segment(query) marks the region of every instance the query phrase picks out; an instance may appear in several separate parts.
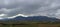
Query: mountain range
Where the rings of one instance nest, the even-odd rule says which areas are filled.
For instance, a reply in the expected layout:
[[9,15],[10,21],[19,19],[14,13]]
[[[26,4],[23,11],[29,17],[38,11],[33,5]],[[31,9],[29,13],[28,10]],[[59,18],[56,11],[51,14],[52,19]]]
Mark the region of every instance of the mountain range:
[[55,18],[53,17],[41,16],[37,16],[25,17],[20,16],[16,17],[12,19],[6,19],[2,21],[34,21],[38,22],[45,21],[55,22],[56,21],[60,21],[60,19]]

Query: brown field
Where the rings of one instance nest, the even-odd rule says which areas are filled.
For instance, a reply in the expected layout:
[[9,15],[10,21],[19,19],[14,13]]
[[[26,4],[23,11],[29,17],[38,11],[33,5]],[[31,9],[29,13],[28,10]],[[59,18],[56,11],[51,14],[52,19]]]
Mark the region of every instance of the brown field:
[[38,24],[38,27],[60,27],[60,24]]
[[41,24],[34,23],[30,24],[0,24],[0,27],[60,27],[60,24]]

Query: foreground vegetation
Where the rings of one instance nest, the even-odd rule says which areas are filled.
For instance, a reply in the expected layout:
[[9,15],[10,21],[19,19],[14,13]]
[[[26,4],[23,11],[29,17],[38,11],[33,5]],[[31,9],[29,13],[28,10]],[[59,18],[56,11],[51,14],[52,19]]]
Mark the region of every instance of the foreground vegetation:
[[47,21],[42,22],[38,22],[36,21],[37,22],[33,21],[34,22],[30,21],[14,21],[16,22],[12,21],[8,21],[2,22],[0,20],[0,27],[60,27],[60,22],[49,22],[51,21],[45,22]]
[[15,24],[17,25],[8,24],[6,25],[0,25],[0,27],[60,27],[60,24],[33,24],[23,25]]
[[27,22],[26,21],[24,22],[6,22],[0,23],[0,27],[60,27],[60,23],[58,22],[29,22],[31,21]]

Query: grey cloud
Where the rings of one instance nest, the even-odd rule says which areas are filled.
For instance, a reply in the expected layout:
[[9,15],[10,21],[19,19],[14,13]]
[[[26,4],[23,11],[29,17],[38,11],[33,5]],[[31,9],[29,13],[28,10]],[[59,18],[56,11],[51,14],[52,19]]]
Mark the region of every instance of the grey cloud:
[[59,15],[55,15],[59,12],[57,12],[60,8],[60,3],[59,2],[60,0],[10,0],[8,4],[7,5],[3,3],[5,2],[3,2],[5,0],[0,0],[1,1],[3,1],[1,2],[0,3],[0,14],[5,14],[7,15],[2,17],[9,17],[14,16],[18,14],[33,15],[36,16],[40,15],[39,16],[41,15],[44,16],[57,17]]

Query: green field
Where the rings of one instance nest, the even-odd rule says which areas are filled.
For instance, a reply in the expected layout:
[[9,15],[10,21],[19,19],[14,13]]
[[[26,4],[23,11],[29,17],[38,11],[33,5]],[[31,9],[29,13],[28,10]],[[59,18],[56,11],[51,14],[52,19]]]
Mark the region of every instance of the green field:
[[22,23],[18,24],[20,23],[14,24],[9,23],[11,24],[0,24],[0,27],[37,27],[39,26],[35,23]]

